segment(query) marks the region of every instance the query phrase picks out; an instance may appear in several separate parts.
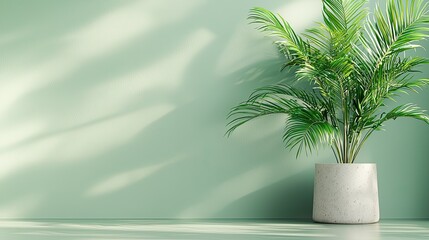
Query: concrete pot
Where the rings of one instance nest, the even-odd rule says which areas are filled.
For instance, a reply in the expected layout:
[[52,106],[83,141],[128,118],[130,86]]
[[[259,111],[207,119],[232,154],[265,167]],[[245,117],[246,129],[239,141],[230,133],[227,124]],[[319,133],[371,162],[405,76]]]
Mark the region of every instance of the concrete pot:
[[379,221],[379,211],[378,188],[376,164],[316,164],[315,168],[314,189],[313,214],[313,220],[317,222],[330,223],[356,224],[369,223],[374,223]]

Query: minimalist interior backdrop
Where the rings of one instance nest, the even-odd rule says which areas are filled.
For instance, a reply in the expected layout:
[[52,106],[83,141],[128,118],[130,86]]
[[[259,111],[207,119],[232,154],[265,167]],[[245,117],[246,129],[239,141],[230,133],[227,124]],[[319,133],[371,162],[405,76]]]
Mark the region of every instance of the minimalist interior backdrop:
[[[321,19],[321,0],[262,1],[162,0],[123,1],[103,0],[82,1],[50,0],[31,1],[1,0],[0,8],[0,218],[227,218],[231,217],[274,218],[292,218],[311,217],[314,162],[335,162],[329,151],[323,150],[316,154],[295,159],[295,152],[284,149],[281,139],[283,116],[276,116],[260,119],[241,128],[230,139],[224,136],[227,114],[230,108],[246,98],[255,87],[288,79],[291,75],[280,70],[283,59],[277,52],[270,39],[249,26],[246,17],[250,7],[261,6],[280,13],[300,32]],[[378,162],[381,212],[383,218],[429,218],[428,157],[429,126],[413,120],[398,120],[388,124],[386,132],[373,134],[357,162]],[[401,101],[412,101],[429,110],[429,88],[420,94],[404,97]]]

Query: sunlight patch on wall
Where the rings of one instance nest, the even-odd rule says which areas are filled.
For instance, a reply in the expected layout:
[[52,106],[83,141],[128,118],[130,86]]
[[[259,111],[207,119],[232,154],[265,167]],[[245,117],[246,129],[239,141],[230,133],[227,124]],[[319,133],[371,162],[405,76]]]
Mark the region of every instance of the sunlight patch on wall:
[[141,2],[135,2],[138,4],[129,5],[112,11],[97,19],[80,29],[66,36],[61,40],[69,45],[67,52],[69,58],[75,58],[74,62],[79,62],[85,59],[95,57],[123,45],[140,34],[147,32],[154,27],[154,20],[144,12],[141,11]]
[[[73,32],[63,36],[59,36],[54,39],[46,39],[52,44],[61,46],[60,50],[55,49],[56,52],[53,57],[46,59],[41,59],[40,61],[29,66],[22,66],[21,59],[26,56],[2,56],[9,60],[6,69],[0,68],[0,77],[3,86],[0,90],[0,114],[4,114],[19,99],[29,93],[50,83],[55,80],[59,80],[95,58],[99,58],[103,55],[124,46],[137,37],[143,34],[148,33],[153,29],[162,27],[164,25],[173,23],[186,16],[186,14],[196,8],[202,2],[194,0],[177,3],[167,7],[161,1],[151,0],[146,1],[138,1],[120,8],[115,9],[96,19]],[[159,14],[167,14],[167,12],[171,12],[168,18],[159,18]],[[26,36],[28,39],[32,36]]]
[[93,197],[102,195],[114,192],[120,190],[140,181],[158,172],[164,168],[174,163],[183,158],[184,157],[178,157],[156,164],[135,169],[117,174],[104,180],[90,188],[86,194],[88,196]]
[[[126,76],[88,92],[76,106],[67,106],[67,112],[54,122],[58,127],[48,126],[55,130],[52,135],[46,128],[49,121],[40,122],[36,119],[30,124],[4,126],[0,127],[6,129],[0,137],[0,147],[6,148],[0,154],[0,179],[44,161],[76,160],[90,157],[111,150],[136,136],[146,127],[174,109],[167,99],[162,99],[155,103],[151,103],[149,108],[106,120],[102,118],[121,112],[126,106],[135,104],[141,101],[141,94],[157,88],[177,87],[188,66],[197,54],[213,40],[213,34],[205,29],[198,29],[186,38],[177,50],[149,67]],[[130,5],[114,10],[73,32],[57,39],[47,39],[47,41],[58,41],[65,46],[55,52],[53,56],[30,66],[22,66],[8,59],[7,67],[0,67],[0,80],[2,84],[0,91],[0,114],[6,115],[8,110],[13,110],[14,103],[27,94],[72,72],[94,58],[123,46],[142,34],[148,33],[152,29],[168,24],[173,24],[183,18],[203,2],[197,1],[174,2],[168,6],[161,2],[155,1],[137,1]],[[31,142],[9,150],[5,147],[31,139]],[[159,14],[170,14],[168,18],[159,18]],[[43,130],[47,132],[43,137]]]
[[57,152],[58,143],[57,139],[50,138],[41,140],[29,145],[25,145],[10,151],[6,151],[0,154],[0,180],[9,176],[21,169],[25,169],[43,161],[49,160],[48,157],[53,152]]
[[82,160],[113,149],[118,146],[125,143],[140,133],[145,128],[174,109],[172,105],[160,105],[134,112],[85,127],[62,133],[46,138],[44,138],[33,143],[0,154],[0,179],[4,178],[20,170],[30,167],[43,161],[51,161],[56,164],[60,161],[77,160]]
[[90,158],[102,153],[110,151],[123,144],[125,144],[143,130],[154,122],[170,112],[175,108],[171,105],[159,105],[137,111],[85,127],[72,131],[66,133],[58,137],[58,143],[61,147],[61,151],[56,154],[58,160],[80,160]]
[[190,65],[197,55],[201,53],[213,41],[215,37],[213,33],[207,29],[202,28],[194,31],[178,46],[176,51],[158,61],[151,64],[147,65],[140,71],[132,73],[126,77],[124,81],[127,81],[125,85],[129,90],[140,91],[147,91],[152,89],[161,87],[166,88],[175,88],[180,84],[185,72],[190,67]]
[[[191,63],[195,56],[208,46],[214,37],[212,33],[205,29],[200,29],[193,33],[180,44],[176,51],[161,59],[143,67],[143,68],[124,76],[109,81],[90,90],[82,97],[80,102],[84,102],[86,104],[78,104],[68,112],[73,116],[65,116],[62,125],[75,125],[77,120],[82,122],[108,115],[113,112],[119,112],[128,106],[138,103],[147,92],[149,95],[151,90],[159,89],[161,91],[176,88],[180,83],[187,68]],[[168,99],[162,99],[166,96],[159,96],[155,98],[158,101],[168,101]],[[77,114],[78,119],[74,118]]]
[[300,0],[298,1],[292,1],[286,4],[282,8],[272,10],[274,13],[279,14],[290,24],[297,33],[303,32],[307,27],[313,26],[314,22],[321,21],[322,19],[321,13],[322,7],[322,1],[316,0]]
[[11,203],[2,204],[0,207],[0,218],[20,218],[28,216],[28,214],[32,211],[41,203],[42,199],[42,197],[38,196],[25,196],[27,197],[16,200]]
[[0,128],[0,152],[5,151],[8,147],[13,145],[26,139],[30,138],[43,132],[47,126],[46,126],[45,122],[37,119],[32,119],[10,125],[2,126]]

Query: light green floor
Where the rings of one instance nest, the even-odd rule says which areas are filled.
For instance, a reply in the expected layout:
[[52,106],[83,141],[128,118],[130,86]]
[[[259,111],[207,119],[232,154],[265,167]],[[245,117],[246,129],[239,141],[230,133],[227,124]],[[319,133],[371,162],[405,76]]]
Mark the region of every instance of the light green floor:
[[202,240],[209,239],[230,240],[241,239],[246,240],[263,239],[313,239],[360,240],[388,240],[429,239],[429,220],[383,220],[379,223],[366,225],[343,225],[317,224],[310,221],[275,220],[271,221],[251,220],[235,220],[215,221],[197,220],[193,221],[183,220],[64,220],[11,221],[0,220],[0,239],[5,240],[70,240],[98,240],[153,239],[178,239],[189,240],[198,239]]

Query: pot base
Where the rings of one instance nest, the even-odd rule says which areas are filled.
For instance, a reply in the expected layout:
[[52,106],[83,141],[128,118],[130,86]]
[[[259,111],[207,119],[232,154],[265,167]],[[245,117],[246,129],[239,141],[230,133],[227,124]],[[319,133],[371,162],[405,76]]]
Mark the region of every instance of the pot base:
[[316,164],[315,172],[314,187],[313,218],[314,222],[330,223],[355,224],[361,224],[374,223],[379,221],[379,210],[378,189],[376,164]]

